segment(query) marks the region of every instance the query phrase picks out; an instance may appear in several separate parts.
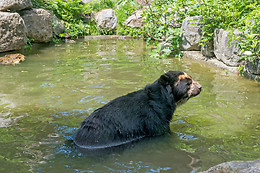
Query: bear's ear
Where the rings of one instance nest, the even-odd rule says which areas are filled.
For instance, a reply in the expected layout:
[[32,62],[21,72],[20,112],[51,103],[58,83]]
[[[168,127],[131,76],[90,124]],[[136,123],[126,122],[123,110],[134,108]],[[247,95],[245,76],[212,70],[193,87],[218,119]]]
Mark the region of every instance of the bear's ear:
[[169,84],[169,76],[165,74],[161,75],[159,79],[159,83],[165,86]]

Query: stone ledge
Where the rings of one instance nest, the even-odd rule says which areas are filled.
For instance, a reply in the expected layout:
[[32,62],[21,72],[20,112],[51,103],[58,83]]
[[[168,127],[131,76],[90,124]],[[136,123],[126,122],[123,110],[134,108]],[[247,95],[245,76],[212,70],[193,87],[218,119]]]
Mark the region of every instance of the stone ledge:
[[185,51],[181,52],[183,53],[183,58],[188,58],[197,60],[201,61],[206,62],[211,65],[215,66],[222,69],[227,70],[234,73],[237,73],[238,71],[237,67],[232,67],[228,66],[222,62],[218,60],[215,58],[208,58],[202,55],[203,54],[199,51]]
[[135,38],[131,36],[127,36],[113,35],[103,35],[99,36],[84,36],[84,40],[86,41],[91,40],[97,40],[112,39],[133,39]]

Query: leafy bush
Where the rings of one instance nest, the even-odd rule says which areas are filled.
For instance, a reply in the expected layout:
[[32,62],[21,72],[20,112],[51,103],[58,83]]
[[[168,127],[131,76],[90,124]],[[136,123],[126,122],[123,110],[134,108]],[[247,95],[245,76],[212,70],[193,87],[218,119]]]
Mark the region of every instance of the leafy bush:
[[117,34],[120,35],[128,35],[136,37],[140,36],[141,31],[139,28],[135,28],[129,27],[124,26],[123,22],[130,16],[134,13],[133,12],[137,10],[138,8],[138,4],[136,0],[119,0],[117,3],[117,7],[115,12],[117,17]]
[[161,50],[161,46],[157,46],[157,50],[154,52],[156,56],[163,55],[171,53],[176,56],[180,57],[181,53],[180,51],[181,35],[181,23],[183,20],[187,11],[185,7],[184,1],[176,0],[155,0],[144,12],[143,17],[144,15],[144,24],[142,28],[142,32],[145,39],[148,44],[153,44],[157,45],[159,41],[160,42],[171,43],[171,47],[162,51]]
[[[239,48],[242,53],[240,60],[245,60],[248,62],[255,62],[259,58],[260,50],[260,34],[260,7],[259,3],[255,0],[243,0],[245,1],[235,0],[231,1],[225,0],[204,0],[197,4],[197,8],[193,8],[192,11],[189,11],[188,14],[197,15],[203,15],[202,28],[201,26],[202,33],[201,44],[205,44],[213,40],[214,30],[217,28],[221,28],[225,29],[230,30],[229,36],[233,37],[230,41],[230,44],[232,40]],[[239,35],[232,35],[235,29],[239,29],[240,33]],[[242,72],[244,68],[239,66],[240,72]],[[244,55],[243,56],[243,52],[247,52],[246,51],[251,53]]]
[[116,4],[116,0],[96,0],[92,1],[85,5],[89,8],[90,11],[95,12],[99,11],[103,9],[110,8],[114,9]]
[[[241,57],[239,60],[245,60],[246,62],[250,62],[254,65],[257,60],[259,60],[260,54],[260,7],[258,7],[258,9],[253,11],[246,16],[248,17],[245,17],[244,22],[245,26],[239,28],[240,33],[238,36],[234,37],[235,42],[241,51],[242,52]],[[244,67],[241,66],[240,68],[240,72],[243,72],[244,68]]]

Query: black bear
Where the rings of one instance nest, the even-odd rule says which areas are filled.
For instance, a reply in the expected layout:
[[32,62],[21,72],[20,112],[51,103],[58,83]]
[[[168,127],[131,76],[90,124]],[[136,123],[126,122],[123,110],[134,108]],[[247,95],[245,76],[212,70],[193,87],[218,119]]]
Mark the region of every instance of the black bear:
[[170,132],[169,124],[171,120],[176,107],[184,103],[189,99],[196,96],[200,93],[202,86],[197,82],[192,79],[192,77],[183,72],[177,71],[168,71],[168,72],[160,76],[161,77],[151,84],[148,84],[145,88],[114,99],[102,107],[97,109],[86,118],[82,123],[75,136],[74,141],[76,145],[82,148],[93,149],[105,148],[117,146],[131,142],[146,137],[158,136]]

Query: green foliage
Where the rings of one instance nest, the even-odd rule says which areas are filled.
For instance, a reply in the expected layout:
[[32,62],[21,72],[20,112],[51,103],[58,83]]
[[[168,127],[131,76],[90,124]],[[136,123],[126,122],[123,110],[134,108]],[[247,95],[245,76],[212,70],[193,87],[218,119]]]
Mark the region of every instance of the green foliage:
[[136,0],[119,0],[117,3],[117,7],[115,11],[117,18],[117,34],[120,35],[127,35],[135,37],[139,37],[140,36],[141,30],[140,28],[136,28],[128,27],[124,26],[123,22],[130,16],[134,13],[133,12],[137,10],[138,8],[138,4]]
[[118,25],[117,30],[117,34],[120,35],[126,35],[131,36],[137,38],[141,36],[141,29],[139,28],[135,28],[123,26]]
[[[231,36],[230,43],[232,43],[239,47],[239,49],[241,52],[239,61],[243,60],[254,63],[259,57],[260,53],[260,45],[259,41],[260,37],[259,32],[260,34],[260,7],[259,3],[255,0],[246,0],[242,1],[238,0],[231,1],[225,0],[204,0],[202,1],[192,0],[193,4],[189,7],[188,14],[191,15],[200,15],[204,17],[201,23],[202,39],[201,37],[200,45],[205,44],[213,40],[214,30],[218,28],[226,29],[231,31],[229,35]],[[233,31],[238,28],[240,35],[233,35]],[[243,73],[244,67],[240,65],[239,69],[241,74]],[[247,51],[250,54],[242,54]]]
[[179,57],[180,53],[180,48],[179,48],[181,41],[181,31],[180,29],[181,23],[184,18],[187,11],[184,7],[184,1],[174,0],[155,0],[151,6],[149,6],[147,10],[144,10],[144,24],[142,30],[143,35],[145,39],[148,44],[156,44],[159,42],[171,43],[172,46],[168,49],[163,50],[159,47],[156,48],[158,49],[154,52],[156,56],[163,55],[167,55],[171,53],[174,55]]
[[92,1],[85,5],[90,11],[95,12],[99,11],[103,9],[110,8],[114,9],[116,4],[116,0],[95,0],[93,1]]
[[45,5],[44,0],[31,0],[32,3],[34,8],[40,8],[45,7]]
[[[64,33],[59,36],[64,37],[76,37],[84,35],[94,35],[109,34],[113,34],[110,32],[105,32],[98,30],[96,25],[92,18],[94,13],[102,9],[109,8],[115,8],[116,1],[114,0],[108,0],[94,1],[90,2],[87,4],[82,3],[81,0],[69,0],[65,1],[61,0],[33,0],[32,2],[34,6],[34,7],[47,9],[53,12],[65,25],[66,29],[65,33]],[[55,42],[58,40],[54,38]]]
[[202,27],[202,34],[203,36],[201,40],[201,43],[207,43],[207,42],[212,40],[213,38],[214,30],[217,28],[227,29],[236,28],[240,27],[244,25],[243,18],[245,17],[254,10],[256,6],[255,5],[254,0],[246,0],[242,1],[238,0],[231,1],[225,0],[204,0],[199,3],[197,1],[197,8],[192,8],[193,11],[188,10],[190,11],[187,13],[194,15],[201,15],[203,16]]
[[138,9],[138,4],[136,0],[119,0],[117,4],[116,14],[118,22],[119,25],[123,26],[123,22],[130,16],[132,15],[134,11]]
[[25,50],[31,50],[32,48],[32,42],[35,40],[32,38],[28,38],[27,36],[27,43],[24,47]]
[[[244,23],[245,25],[239,29],[240,33],[238,36],[234,36],[234,40],[237,42],[235,42],[241,51],[242,52],[240,60],[245,60],[246,62],[250,62],[254,65],[257,60],[259,59],[260,53],[260,5],[257,9],[253,11],[244,19]],[[241,73],[244,68],[242,67],[240,67],[240,71]]]
[[89,33],[89,24],[87,24],[83,22],[85,15],[85,14],[89,13],[88,8],[86,8],[84,4],[80,3],[82,1],[78,0],[69,0],[65,2],[66,1],[60,0],[47,0],[49,1],[45,1],[46,7],[48,9],[52,11],[58,18],[62,20],[65,25],[66,29],[66,32],[61,36],[69,35],[67,36],[76,37],[82,35],[88,35]]

